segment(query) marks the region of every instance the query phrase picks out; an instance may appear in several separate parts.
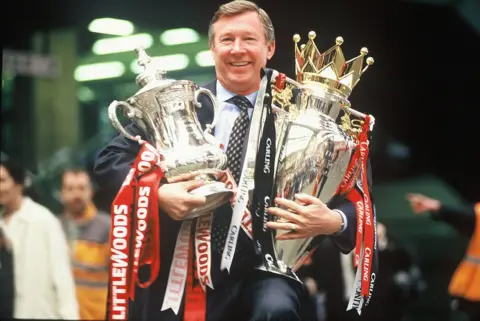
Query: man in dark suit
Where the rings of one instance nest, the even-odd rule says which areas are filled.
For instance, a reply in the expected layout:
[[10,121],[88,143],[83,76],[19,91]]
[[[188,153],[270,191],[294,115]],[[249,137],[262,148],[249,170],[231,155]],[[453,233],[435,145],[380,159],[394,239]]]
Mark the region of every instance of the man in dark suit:
[[[216,95],[221,110],[214,134],[229,155],[228,145],[232,145],[230,139],[241,120],[251,116],[253,108],[241,108],[237,102],[241,100],[245,106],[253,107],[261,81],[261,71],[274,53],[275,47],[274,30],[269,16],[254,3],[247,1],[234,1],[221,6],[210,22],[209,33],[210,46],[215,60],[216,80],[205,87]],[[232,213],[231,206],[227,204],[214,211],[212,227],[212,277],[215,290],[207,289],[207,320],[263,320],[308,321],[316,318],[303,309],[307,296],[306,290],[300,283],[285,277],[263,272],[255,269],[260,262],[254,251],[253,242],[242,230],[239,234],[234,262],[229,273],[219,270],[221,255],[225,242],[225,222],[227,229]],[[193,189],[203,185],[202,181],[186,180],[161,185],[158,191],[161,225],[161,257],[162,267],[156,281],[146,291],[139,291],[132,312],[134,318],[170,320],[183,320],[181,311],[177,317],[171,310],[160,312],[160,305],[163,300],[176,239],[183,217],[191,210],[205,203],[205,197],[188,193]],[[356,213],[354,205],[344,199],[336,199],[327,206],[317,199],[305,198],[302,205],[294,205],[305,214],[305,225],[296,226],[302,233],[305,226],[314,227],[307,232],[313,235],[329,235],[343,253],[353,250],[355,239]],[[139,144],[118,135],[98,156],[95,165],[95,175],[101,189],[110,193],[110,199],[113,199],[135,159],[139,150]],[[197,116],[203,128],[213,120],[213,106],[207,99],[201,99],[202,107],[197,110]],[[145,137],[144,133],[134,123],[125,127],[131,135]]]

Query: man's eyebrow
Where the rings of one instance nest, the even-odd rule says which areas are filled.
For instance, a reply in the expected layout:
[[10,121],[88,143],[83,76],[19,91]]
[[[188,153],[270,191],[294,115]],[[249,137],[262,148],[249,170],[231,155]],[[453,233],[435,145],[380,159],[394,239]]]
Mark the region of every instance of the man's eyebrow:
[[[240,35],[243,36],[251,36],[255,37],[259,36],[254,32],[249,30],[242,30],[241,32],[240,30]],[[227,36],[231,36],[235,33],[232,31],[224,31],[226,32],[219,33],[218,36],[221,37]]]

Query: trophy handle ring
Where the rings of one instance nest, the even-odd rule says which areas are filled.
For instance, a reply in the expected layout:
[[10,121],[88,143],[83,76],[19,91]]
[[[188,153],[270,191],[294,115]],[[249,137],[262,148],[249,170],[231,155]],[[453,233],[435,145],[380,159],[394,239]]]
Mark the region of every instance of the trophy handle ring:
[[135,137],[128,133],[118,119],[116,112],[118,107],[125,108],[126,112],[126,116],[130,119],[135,116],[135,112],[134,108],[127,103],[122,101],[118,101],[114,100],[108,107],[108,116],[111,122],[116,129],[123,135],[127,138],[140,143],[143,142],[139,136],[135,136]]
[[219,114],[219,106],[216,98],[211,91],[205,88],[200,88],[195,91],[195,102],[198,107],[201,107],[201,103],[199,103],[198,98],[199,95],[203,93],[204,94],[208,96],[212,102],[214,110],[214,115],[213,120],[211,124],[207,124],[206,127],[205,132],[209,134],[211,134],[212,128],[214,128],[218,120]]

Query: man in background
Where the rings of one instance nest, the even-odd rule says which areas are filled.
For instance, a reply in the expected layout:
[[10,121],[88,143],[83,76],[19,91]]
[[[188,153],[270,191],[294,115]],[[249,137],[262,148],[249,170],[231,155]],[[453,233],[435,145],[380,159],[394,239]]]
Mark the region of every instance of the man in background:
[[92,200],[94,194],[90,178],[87,172],[81,169],[68,169],[62,176],[61,196],[64,206],[64,210],[61,217],[71,250],[73,273],[75,279],[77,299],[79,307],[80,318],[84,320],[96,320],[105,319],[108,282],[110,220],[107,214],[98,210]]
[[[8,159],[0,162],[0,225],[7,241],[7,246],[11,248],[14,285],[13,296],[14,304],[13,319],[38,319],[49,320],[58,319],[77,320],[79,317],[70,257],[65,234],[57,217],[49,210],[29,197],[29,190],[32,185],[25,169],[20,162],[12,159]],[[0,287],[7,286],[8,283],[1,282]]]
[[415,214],[422,214],[428,212],[431,214],[432,219],[443,221],[455,228],[458,232],[470,239],[469,246],[463,259],[458,266],[449,284],[449,293],[454,299],[452,307],[466,313],[471,321],[480,320],[480,202],[468,208],[456,208],[443,205],[440,200],[434,199],[422,194],[411,194],[406,195],[412,209]]
[[[419,269],[408,251],[390,237],[386,226],[380,222],[377,222],[379,265],[379,270],[375,279],[375,287],[370,304],[363,309],[360,317],[354,310],[346,311],[355,276],[353,252],[342,254],[329,239],[323,241],[312,256],[311,261],[300,269],[299,274],[303,279],[313,298],[318,313],[326,315],[318,320],[335,321],[400,321],[405,316],[407,308],[418,298],[425,285]],[[320,307],[318,298],[323,299]]]

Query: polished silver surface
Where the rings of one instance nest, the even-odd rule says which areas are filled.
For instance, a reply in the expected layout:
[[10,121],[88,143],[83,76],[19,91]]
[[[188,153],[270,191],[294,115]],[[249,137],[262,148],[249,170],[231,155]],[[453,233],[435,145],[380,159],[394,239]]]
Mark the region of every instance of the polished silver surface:
[[[277,143],[275,190],[275,196],[293,200],[296,193],[305,193],[316,197],[327,204],[335,194],[343,178],[356,145],[353,140],[339,125],[338,118],[342,110],[342,106],[349,106],[349,102],[334,92],[330,92],[327,88],[302,86],[294,88],[294,104],[288,106],[288,112],[277,111],[276,127]],[[272,272],[293,277],[289,270],[293,270],[311,242],[313,238],[282,241],[277,241],[273,232],[273,240],[277,262],[279,261],[280,270],[265,266],[259,268]],[[277,230],[276,236],[289,231]]]
[[[211,134],[211,130],[215,125],[218,115],[218,106],[215,96],[208,90],[197,86],[194,82],[186,80],[172,80],[166,78],[166,72],[157,68],[151,63],[151,59],[142,48],[136,50],[138,57],[138,64],[146,69],[136,77],[137,84],[142,88],[125,102],[121,101],[113,101],[108,110],[109,117],[114,127],[127,138],[138,141],[138,138],[133,136],[124,129],[117,117],[116,110],[120,107],[128,118],[141,128],[146,137],[139,137],[149,142],[157,149],[164,158],[162,161],[166,177],[171,178],[185,173],[198,172],[198,178],[206,180],[207,184],[191,193],[203,195],[207,198],[206,205],[196,209],[184,219],[188,219],[209,213],[217,207],[227,202],[231,197],[233,193],[224,183],[217,181],[217,173],[226,168],[227,160],[226,154],[221,150],[220,145]],[[196,115],[196,108],[202,108],[197,98],[201,94],[205,94],[210,98],[214,107],[214,121],[208,125],[204,132]]]

